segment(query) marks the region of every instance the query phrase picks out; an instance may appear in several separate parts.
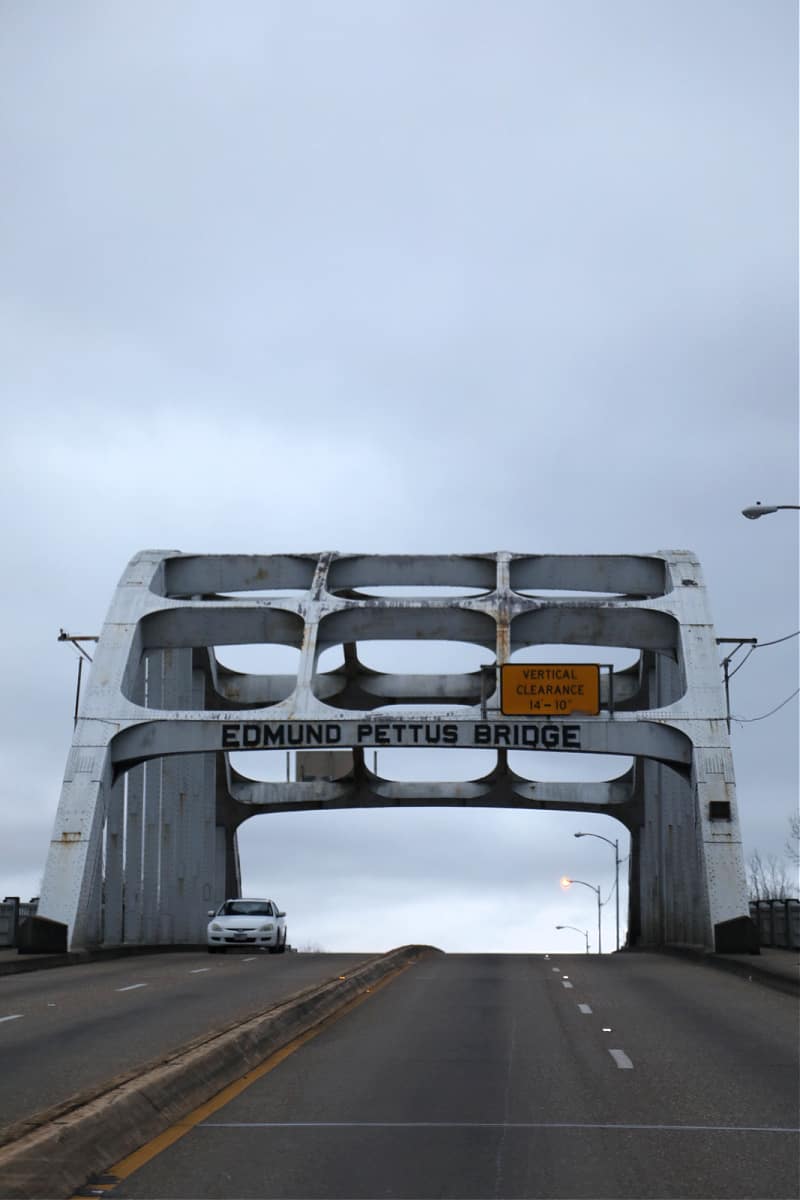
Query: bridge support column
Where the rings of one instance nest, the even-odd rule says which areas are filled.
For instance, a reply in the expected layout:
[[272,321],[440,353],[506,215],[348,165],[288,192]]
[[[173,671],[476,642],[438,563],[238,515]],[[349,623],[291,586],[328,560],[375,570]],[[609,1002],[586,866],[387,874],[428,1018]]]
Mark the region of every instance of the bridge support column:
[[[717,925],[740,917],[748,911],[747,892],[735,794],[732,757],[721,720],[694,720],[686,725],[688,735],[705,743],[693,746],[691,772],[687,773],[654,760],[643,760],[642,824],[632,837],[631,919],[630,943],[644,945],[692,945],[715,950]],[[670,695],[682,687],[677,663],[664,655],[648,656],[646,675],[647,701],[654,708],[666,706]],[[701,635],[699,626],[695,627],[693,652],[699,656],[702,650],[713,674],[713,640],[709,625]],[[741,951],[749,949],[748,933],[741,931]]]
[[136,944],[143,939],[143,895],[142,878],[143,840],[144,766],[135,766],[125,774],[126,802],[124,893],[124,918],[122,934],[122,942]]
[[117,945],[121,943],[123,936],[124,873],[123,868],[124,857],[125,783],[124,777],[120,775],[111,787],[106,815],[104,876],[102,887],[102,940],[105,945]]
[[98,945],[101,939],[101,918],[103,833],[111,782],[111,747],[82,744],[81,734],[88,743],[91,722],[79,721],[76,730],[76,741],[69,756],[46,863],[39,904],[39,914],[66,923],[68,930],[67,946]]
[[[142,868],[143,914],[142,941],[147,944],[155,944],[158,940],[158,925],[160,874],[161,802],[161,759],[153,759],[144,764],[144,832]],[[160,651],[151,651],[145,657],[146,691],[146,704],[152,709],[159,709],[162,705],[162,657]]]

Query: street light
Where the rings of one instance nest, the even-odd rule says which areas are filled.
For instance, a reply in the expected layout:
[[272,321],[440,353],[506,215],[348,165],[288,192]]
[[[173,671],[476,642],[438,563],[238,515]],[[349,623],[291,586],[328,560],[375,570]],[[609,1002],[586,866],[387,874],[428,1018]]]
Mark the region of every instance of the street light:
[[758,500],[755,506],[748,507],[742,510],[742,515],[749,519],[756,519],[764,515],[771,514],[784,509],[795,510],[800,509],[800,505],[777,505],[773,506],[763,505]]
[[598,953],[602,953],[601,914],[601,906],[602,904],[600,890],[599,886],[592,885],[584,881],[579,880],[564,876],[560,881],[562,888],[566,889],[574,883],[577,883],[588,887],[596,893],[598,909]]
[[558,930],[569,929],[581,933],[585,937],[586,945],[585,953],[589,954],[589,946],[588,931],[579,929],[580,928],[569,925],[558,925],[554,928]]
[[577,838],[588,836],[598,838],[613,847],[615,855],[615,887],[616,909],[616,949],[618,952],[620,947],[619,932],[619,869],[620,861],[618,851],[618,840],[610,841],[612,840],[596,833],[590,833],[578,832],[573,835]]

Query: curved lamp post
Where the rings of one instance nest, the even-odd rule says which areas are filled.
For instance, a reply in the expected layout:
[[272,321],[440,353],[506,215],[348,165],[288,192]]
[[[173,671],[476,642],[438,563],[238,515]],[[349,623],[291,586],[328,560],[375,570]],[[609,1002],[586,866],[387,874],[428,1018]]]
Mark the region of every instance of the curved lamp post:
[[569,925],[555,925],[557,930],[569,929],[581,933],[585,937],[586,945],[585,953],[589,954],[589,946],[588,931],[579,929],[580,928]]
[[598,909],[598,953],[602,953],[601,916],[601,903],[600,887],[583,881],[564,876],[560,881],[562,888],[566,889],[574,883],[580,884],[589,888],[596,893]]
[[614,849],[615,857],[615,888],[616,910],[616,949],[618,952],[620,947],[619,934],[619,871],[620,861],[618,851],[618,840],[611,841],[609,838],[593,833],[578,832],[573,835],[577,838],[588,836],[594,837],[604,841]]
[[756,519],[764,515],[771,514],[784,509],[795,510],[800,509],[800,505],[795,505],[791,504],[785,505],[777,505],[773,506],[763,505],[758,501],[755,506],[751,506],[741,510],[743,515],[747,518],[752,519]]

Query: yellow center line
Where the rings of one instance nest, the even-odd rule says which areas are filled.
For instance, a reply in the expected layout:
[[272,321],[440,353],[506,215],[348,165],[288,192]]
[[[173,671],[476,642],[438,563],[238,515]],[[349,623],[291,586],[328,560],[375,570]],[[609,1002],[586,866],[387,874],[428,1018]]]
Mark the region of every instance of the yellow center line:
[[106,1192],[134,1173],[187,1134],[195,1127],[239,1095],[255,1082],[270,1072],[298,1049],[391,982],[413,964],[406,963],[364,991],[314,1027],[301,1034],[272,1054],[257,1067],[251,1070],[141,1147],[101,1173],[113,1177],[113,1182],[89,1184],[93,1190]]

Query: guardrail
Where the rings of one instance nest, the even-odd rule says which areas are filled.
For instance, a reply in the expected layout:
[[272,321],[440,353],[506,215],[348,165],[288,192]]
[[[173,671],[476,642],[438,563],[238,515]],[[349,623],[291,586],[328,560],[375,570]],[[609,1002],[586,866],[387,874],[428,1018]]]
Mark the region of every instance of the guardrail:
[[750,902],[750,915],[757,927],[760,945],[770,947],[800,949],[800,899],[786,899],[784,900],[763,900]]
[[38,907],[38,897],[33,898],[28,902],[20,902],[19,897],[7,896],[0,905],[0,948],[16,947],[19,924],[29,917],[36,915]]

